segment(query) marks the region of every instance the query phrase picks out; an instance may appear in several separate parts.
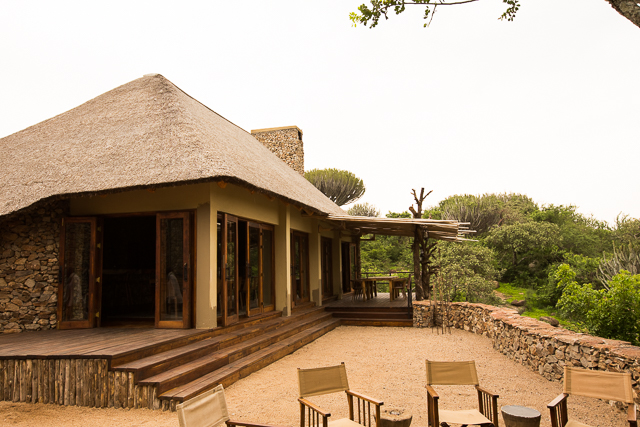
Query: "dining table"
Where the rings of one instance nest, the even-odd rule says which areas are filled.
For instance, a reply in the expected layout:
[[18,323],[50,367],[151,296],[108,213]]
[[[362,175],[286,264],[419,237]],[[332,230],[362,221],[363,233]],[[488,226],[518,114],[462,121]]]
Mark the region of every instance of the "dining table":
[[375,276],[357,279],[355,279],[363,284],[363,291],[364,299],[367,300],[373,298],[374,294],[377,296],[377,290],[376,286],[378,281],[389,282],[390,284],[390,297],[393,301],[393,292],[391,292],[392,286],[392,282],[398,280],[406,280],[405,278],[401,278],[397,276]]

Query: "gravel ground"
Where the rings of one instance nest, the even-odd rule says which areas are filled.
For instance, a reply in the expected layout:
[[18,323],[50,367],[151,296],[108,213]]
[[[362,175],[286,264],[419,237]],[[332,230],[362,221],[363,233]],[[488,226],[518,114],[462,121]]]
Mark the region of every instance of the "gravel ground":
[[[442,335],[429,329],[402,328],[350,327],[342,326],[292,354],[232,385],[226,391],[227,402],[232,419],[295,426],[299,425],[299,408],[297,402],[297,380],[296,369],[333,365],[345,361],[351,389],[385,401],[383,408],[403,408],[414,414],[412,426],[421,427],[426,425],[425,359],[438,360],[475,360],[481,385],[500,395],[498,405],[521,405],[534,408],[542,413],[541,426],[551,426],[546,405],[561,392],[561,383],[548,381],[529,369],[513,362],[492,349],[490,339],[456,329]],[[158,411],[99,409],[0,402],[0,426],[74,427],[151,426],[178,426],[176,414]],[[569,400],[569,413],[579,421],[595,426],[625,426],[625,413],[604,402],[572,396]],[[474,387],[441,386],[435,387],[439,394],[441,407],[445,409],[471,409],[478,403]],[[332,413],[333,420],[346,416],[346,398],[340,393],[332,395],[309,398],[315,403]]]

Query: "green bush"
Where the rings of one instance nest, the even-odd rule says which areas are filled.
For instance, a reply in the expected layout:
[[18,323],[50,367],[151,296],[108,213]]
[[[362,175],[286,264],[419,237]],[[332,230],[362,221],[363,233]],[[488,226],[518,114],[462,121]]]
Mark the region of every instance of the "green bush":
[[632,275],[624,270],[610,280],[608,289],[595,290],[591,284],[580,285],[575,279],[576,275],[568,265],[562,265],[557,272],[558,285],[563,287],[564,291],[558,303],[558,307],[568,316],[572,319],[581,322],[591,334],[601,337],[628,341],[635,345],[640,344],[640,275]]

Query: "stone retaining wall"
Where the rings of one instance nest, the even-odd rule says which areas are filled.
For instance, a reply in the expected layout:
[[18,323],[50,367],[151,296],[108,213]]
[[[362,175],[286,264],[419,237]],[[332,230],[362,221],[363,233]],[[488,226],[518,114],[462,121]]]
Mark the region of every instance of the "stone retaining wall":
[[59,266],[58,259],[61,219],[67,212],[67,202],[44,202],[26,210],[0,218],[0,333],[7,333],[55,328],[57,323],[57,295]]
[[[514,310],[481,304],[463,303],[451,303],[445,325],[486,336],[492,340],[494,348],[515,361],[536,371],[549,380],[562,380],[565,365],[591,369],[618,372],[628,372],[632,373],[633,385],[636,393],[640,393],[640,347],[632,346],[629,342],[605,339],[575,332],[553,326],[538,320],[521,316]],[[415,327],[430,327],[434,325],[433,306],[430,301],[416,301],[413,306],[413,321]],[[435,322],[437,326],[442,326],[442,317],[438,310]],[[640,402],[637,396],[635,401]]]

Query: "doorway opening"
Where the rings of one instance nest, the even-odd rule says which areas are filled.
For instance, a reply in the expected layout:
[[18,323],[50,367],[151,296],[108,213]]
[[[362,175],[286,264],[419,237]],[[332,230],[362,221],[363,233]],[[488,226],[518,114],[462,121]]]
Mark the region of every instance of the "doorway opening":
[[155,318],[156,270],[156,215],[144,216],[106,217],[103,223],[104,227],[103,274],[100,317],[102,326],[144,326],[153,327]]

